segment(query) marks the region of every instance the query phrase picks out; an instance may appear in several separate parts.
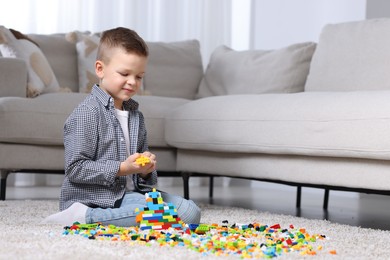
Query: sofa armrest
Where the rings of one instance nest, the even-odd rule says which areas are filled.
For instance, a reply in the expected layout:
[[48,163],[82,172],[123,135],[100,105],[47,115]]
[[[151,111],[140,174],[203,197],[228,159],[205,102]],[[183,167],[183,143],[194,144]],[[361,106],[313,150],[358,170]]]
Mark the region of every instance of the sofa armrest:
[[26,97],[26,93],[27,81],[28,73],[26,63],[22,59],[12,58],[8,58],[0,57],[0,97],[12,96],[21,97]]

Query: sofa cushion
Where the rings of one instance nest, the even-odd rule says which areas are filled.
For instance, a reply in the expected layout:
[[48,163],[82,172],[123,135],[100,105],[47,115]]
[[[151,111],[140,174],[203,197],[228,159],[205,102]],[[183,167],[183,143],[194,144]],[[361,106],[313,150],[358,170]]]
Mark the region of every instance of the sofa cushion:
[[1,83],[0,92],[0,97],[12,96],[15,97],[26,97],[26,90],[25,83],[26,85],[28,75],[26,63],[21,59],[9,58],[5,58],[1,57],[0,60]]
[[148,142],[149,146],[154,147],[169,147],[165,140],[165,117],[167,116],[175,109],[191,101],[187,99],[177,98],[162,97],[156,96],[139,96],[134,96],[134,100],[136,100],[139,104],[139,109],[143,114],[145,119],[146,127],[148,135]]
[[218,47],[212,54],[204,77],[201,83],[197,97],[204,97],[220,95],[243,94],[278,93],[290,93],[303,91],[311,60],[316,44],[311,42],[306,42],[292,45],[278,50],[259,50],[235,51],[225,46]]
[[[10,97],[5,97],[0,100],[0,142],[27,144],[52,145],[63,145],[63,127],[66,119],[74,109],[88,94],[76,93],[52,93],[39,96],[33,99]],[[150,147],[169,147],[165,141],[164,128],[164,118],[174,109],[190,101],[189,100],[178,98],[174,98],[150,96],[136,96],[134,99],[138,101],[140,105],[140,109],[144,114],[148,135],[148,142]]]
[[305,88],[305,91],[344,91],[367,90],[390,90],[390,75],[389,71],[390,59],[390,19],[375,19],[369,20],[326,25],[321,32],[317,48],[314,54]]
[[0,142],[16,143],[23,144],[56,145],[63,145],[63,128],[65,120],[73,110],[86,96],[86,94],[70,93],[49,93],[37,97],[33,99],[20,98],[14,97],[4,97],[0,99],[0,132]]
[[64,88],[69,88],[74,92],[78,92],[79,86],[78,78],[78,74],[77,53],[75,44],[68,42],[65,38],[65,34],[52,34],[48,35],[38,34],[29,34],[28,36],[32,39],[39,44],[40,48],[44,54],[48,61],[59,83],[60,87]]
[[163,42],[147,42],[150,54],[146,73],[144,79],[144,89],[152,95],[159,96],[183,98],[190,99],[194,99],[203,75],[203,70],[202,59],[200,51],[200,43],[196,40],[188,40],[186,41],[165,43]]
[[241,153],[287,154],[292,155],[351,157],[390,160],[390,154],[390,91],[364,91],[359,92],[305,92],[289,94],[234,95],[211,97],[196,100],[182,106],[171,113],[166,120],[165,136],[168,144],[183,149],[218,152]]
[[30,41],[24,38],[18,39],[6,28],[4,26],[0,26],[0,50],[3,57],[19,58],[24,60],[26,63],[28,71],[27,90],[27,97],[34,97],[42,93],[55,92],[60,90],[60,86],[52,69],[45,56],[37,45]]

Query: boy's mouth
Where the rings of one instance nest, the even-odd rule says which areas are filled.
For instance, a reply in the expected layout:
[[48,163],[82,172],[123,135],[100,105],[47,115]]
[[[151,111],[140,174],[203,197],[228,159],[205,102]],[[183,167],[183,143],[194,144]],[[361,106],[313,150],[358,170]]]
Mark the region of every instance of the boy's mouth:
[[135,90],[127,88],[123,88],[124,91],[130,93],[134,93],[135,91]]

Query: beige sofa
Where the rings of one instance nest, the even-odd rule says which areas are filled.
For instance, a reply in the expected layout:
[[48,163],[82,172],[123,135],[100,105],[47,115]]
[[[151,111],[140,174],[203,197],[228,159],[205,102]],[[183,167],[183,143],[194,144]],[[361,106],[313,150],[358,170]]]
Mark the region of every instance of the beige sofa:
[[[237,52],[223,46],[215,50],[203,74],[198,43],[194,41],[176,43],[175,48],[166,43],[149,43],[152,48],[148,74],[145,79],[144,90],[150,94],[136,97],[145,115],[149,135],[150,148],[158,154],[160,171],[182,172],[187,186],[189,175],[224,176],[282,183],[298,187],[297,206],[299,206],[301,186],[325,188],[324,208],[327,207],[329,190],[348,190],[371,193],[390,194],[390,72],[390,19],[378,19],[325,26],[317,43],[306,42],[292,45],[282,49],[265,51],[253,50]],[[62,124],[72,109],[87,94],[73,93],[46,93],[30,99],[22,97],[26,86],[27,70],[22,60],[0,58],[1,97],[0,102],[0,167],[3,180],[11,170],[63,170]],[[47,57],[61,86],[66,87],[73,86],[72,90],[77,93],[77,49],[61,36],[30,35],[36,40]],[[58,44],[52,44],[55,38],[68,48],[67,55]],[[189,95],[177,95],[184,87]],[[166,82],[171,89],[162,91]],[[65,57],[70,61],[66,63],[58,57]]]

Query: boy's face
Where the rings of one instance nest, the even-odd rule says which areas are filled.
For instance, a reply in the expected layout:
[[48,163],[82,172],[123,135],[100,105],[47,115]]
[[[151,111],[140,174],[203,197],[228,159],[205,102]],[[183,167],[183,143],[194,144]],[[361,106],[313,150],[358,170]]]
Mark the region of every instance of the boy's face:
[[146,70],[147,58],[134,53],[126,53],[122,48],[113,48],[108,52],[109,62],[104,62],[100,60],[96,61],[95,68],[96,73],[100,80],[100,87],[110,95],[113,96],[115,107],[121,110],[123,102],[128,100],[137,93],[141,85],[141,82]]

